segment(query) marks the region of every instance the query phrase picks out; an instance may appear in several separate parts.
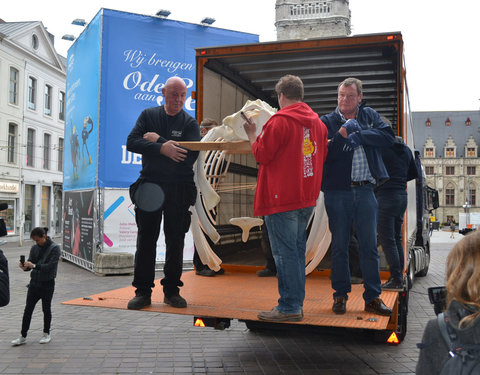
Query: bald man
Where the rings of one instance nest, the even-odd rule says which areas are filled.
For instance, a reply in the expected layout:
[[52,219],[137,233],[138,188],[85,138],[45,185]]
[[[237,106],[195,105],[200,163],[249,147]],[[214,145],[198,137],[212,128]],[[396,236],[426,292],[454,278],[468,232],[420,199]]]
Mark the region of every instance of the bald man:
[[129,301],[127,308],[137,310],[151,304],[151,295],[154,284],[157,241],[163,216],[166,249],[164,269],[164,276],[161,282],[164,294],[164,303],[173,307],[182,308],[187,306],[187,302],[180,295],[179,287],[183,286],[181,279],[183,263],[183,253],[185,233],[189,230],[191,215],[189,207],[195,203],[197,192],[193,178],[193,166],[199,154],[179,147],[178,141],[197,141],[201,140],[198,122],[182,109],[186,98],[187,88],[184,80],[178,77],[170,77],[162,89],[165,105],[144,109],[127,139],[127,150],[142,155],[142,168],[139,179],[131,186],[131,196],[134,196],[134,189],[144,182],[155,183],[161,187],[165,196],[162,206],[154,212],[147,212],[135,205],[136,219],[138,230],[133,285],[136,289],[134,298]]

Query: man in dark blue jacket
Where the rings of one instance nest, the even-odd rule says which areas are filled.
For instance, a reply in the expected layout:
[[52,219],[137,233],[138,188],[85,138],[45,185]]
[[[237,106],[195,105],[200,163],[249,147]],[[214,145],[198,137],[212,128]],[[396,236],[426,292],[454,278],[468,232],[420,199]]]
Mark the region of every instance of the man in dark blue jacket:
[[396,291],[400,291],[404,288],[402,271],[404,267],[404,253],[402,241],[402,227],[404,215],[407,205],[407,182],[418,177],[419,173],[411,150],[406,146],[401,137],[396,137],[394,145],[391,147],[381,149],[382,157],[390,177],[387,182],[378,187],[376,194],[378,205],[378,230],[379,242],[382,247],[389,265],[391,276],[387,282],[382,285],[382,289]]
[[362,105],[362,82],[355,78],[348,78],[338,85],[337,108],[331,113],[320,117],[328,129],[329,147],[324,169],[322,188],[324,192],[325,206],[329,221],[329,227],[332,234],[332,270],[331,277],[334,301],[332,309],[335,314],[345,314],[346,304],[351,287],[348,250],[352,220],[359,245],[360,265],[364,282],[364,290],[365,311],[388,316],[393,311],[383,303],[379,296],[381,292],[381,282],[379,272],[379,260],[376,240],[377,222],[377,203],[374,193],[374,186],[389,177],[381,157],[380,148],[393,145],[394,135],[392,128],[382,121],[378,113],[371,108]]

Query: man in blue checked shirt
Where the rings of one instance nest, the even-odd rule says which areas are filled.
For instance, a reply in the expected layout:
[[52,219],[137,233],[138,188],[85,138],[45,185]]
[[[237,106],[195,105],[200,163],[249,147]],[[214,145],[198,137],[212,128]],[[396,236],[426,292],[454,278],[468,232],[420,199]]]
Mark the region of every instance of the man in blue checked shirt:
[[332,264],[331,277],[334,301],[332,309],[335,314],[344,314],[351,286],[348,251],[351,226],[353,224],[359,245],[360,266],[364,282],[364,291],[365,311],[386,316],[392,315],[392,310],[380,300],[381,284],[379,272],[379,260],[376,237],[377,225],[377,203],[374,193],[374,187],[389,177],[381,156],[379,147],[392,147],[395,137],[392,127],[382,121],[377,111],[363,105],[362,82],[355,78],[347,78],[338,85],[337,108],[331,113],[321,117],[328,130],[329,145],[327,158],[324,167],[322,190],[324,194],[326,211],[329,219],[329,227],[332,234]]

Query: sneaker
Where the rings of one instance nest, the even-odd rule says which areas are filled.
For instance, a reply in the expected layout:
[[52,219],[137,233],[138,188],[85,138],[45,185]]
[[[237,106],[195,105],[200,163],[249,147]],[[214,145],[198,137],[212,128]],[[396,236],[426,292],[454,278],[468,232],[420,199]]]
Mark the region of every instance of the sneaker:
[[208,268],[206,268],[202,269],[196,270],[196,275],[203,276],[212,277],[216,275],[216,272]]
[[385,290],[394,291],[401,291],[405,288],[404,287],[402,280],[393,278],[391,276],[388,281],[381,285],[381,289]]
[[11,342],[12,346],[17,346],[22,345],[26,343],[26,337],[20,336],[20,337],[12,341]]
[[257,314],[258,319],[263,320],[277,322],[283,322],[287,321],[294,322],[301,321],[303,318],[303,313],[299,313],[293,314],[279,312],[276,306],[270,311],[264,311]]
[[271,277],[276,276],[276,272],[271,270],[267,268],[265,268],[265,269],[257,271],[256,273],[258,277]]
[[164,298],[164,303],[176,308],[183,308],[187,307],[187,303],[185,299],[178,294],[173,295],[168,297],[166,295]]
[[151,298],[150,296],[146,296],[138,295],[140,296],[136,296],[129,301],[127,307],[128,309],[137,310],[141,309],[144,307],[151,305]]
[[50,334],[46,333],[43,333],[43,336],[39,341],[40,344],[45,344],[50,342],[51,341],[51,337]]

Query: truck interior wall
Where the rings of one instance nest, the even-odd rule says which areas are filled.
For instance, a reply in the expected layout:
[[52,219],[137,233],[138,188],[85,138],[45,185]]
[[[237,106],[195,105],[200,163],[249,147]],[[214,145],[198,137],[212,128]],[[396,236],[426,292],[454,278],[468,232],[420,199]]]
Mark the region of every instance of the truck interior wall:
[[220,124],[224,118],[240,110],[248,99],[256,100],[256,98],[249,97],[244,91],[240,89],[233,83],[208,69],[204,68],[203,75],[204,73],[204,89],[203,112],[204,118],[211,118],[215,120]]

